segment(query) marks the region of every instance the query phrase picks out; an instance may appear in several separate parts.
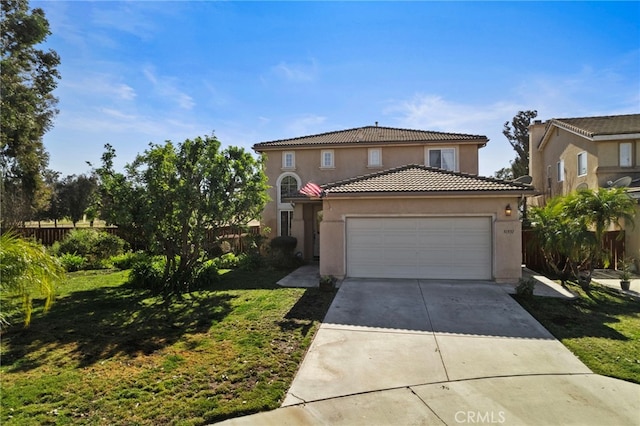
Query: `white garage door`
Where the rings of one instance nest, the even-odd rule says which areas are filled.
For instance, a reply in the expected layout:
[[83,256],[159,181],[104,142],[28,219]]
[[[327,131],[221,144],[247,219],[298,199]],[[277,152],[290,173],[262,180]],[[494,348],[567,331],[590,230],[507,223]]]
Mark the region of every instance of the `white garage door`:
[[411,278],[456,279],[492,279],[492,267],[491,220],[487,217],[444,217],[440,218],[347,218],[347,275],[351,277]]

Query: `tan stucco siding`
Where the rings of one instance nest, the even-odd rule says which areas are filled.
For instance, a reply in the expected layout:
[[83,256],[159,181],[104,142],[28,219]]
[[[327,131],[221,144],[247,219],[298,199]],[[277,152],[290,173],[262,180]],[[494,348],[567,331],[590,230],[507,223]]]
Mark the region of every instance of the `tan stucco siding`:
[[[457,148],[458,169],[463,172],[473,174],[478,174],[478,146],[474,144],[452,144],[439,145],[379,145],[371,144],[367,146],[359,147],[299,148],[269,150],[265,151],[266,161],[266,171],[271,188],[267,191],[271,201],[266,204],[262,217],[262,226],[270,228],[269,238],[275,237],[278,232],[278,210],[284,206],[278,206],[277,182],[283,174],[290,174],[298,177],[301,185],[311,182],[322,184],[343,180],[409,164],[425,164],[428,147],[432,149],[453,147]],[[303,251],[305,237],[302,225],[302,211],[295,208],[292,233],[298,240],[298,250]],[[382,167],[369,167],[369,151],[370,147],[381,148]],[[334,168],[321,168],[321,154],[324,149],[333,150],[334,160]],[[282,157],[284,152],[293,152],[295,161],[294,168],[283,168],[283,162]],[[296,220],[300,220],[298,224],[299,228],[294,225]]]
[[[521,226],[514,208],[518,205],[518,196],[483,198],[439,198],[407,198],[397,197],[382,199],[340,199],[328,197],[323,204],[323,219],[320,229],[320,274],[342,277],[346,274],[346,259],[345,244],[347,219],[351,217],[386,217],[393,216],[416,217],[479,216],[491,218],[493,235],[492,270],[494,279],[498,281],[517,281],[521,275]],[[514,213],[507,218],[504,211],[507,204],[511,204]]]

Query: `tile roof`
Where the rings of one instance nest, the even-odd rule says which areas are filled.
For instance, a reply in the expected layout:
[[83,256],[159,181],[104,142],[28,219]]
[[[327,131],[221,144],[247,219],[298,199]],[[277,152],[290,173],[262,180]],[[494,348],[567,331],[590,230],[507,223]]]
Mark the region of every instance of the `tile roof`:
[[264,149],[282,147],[342,145],[353,144],[369,144],[376,143],[387,144],[392,143],[415,142],[429,143],[434,142],[475,142],[483,145],[488,142],[487,136],[465,134],[395,128],[374,126],[356,128],[288,139],[257,143],[252,147],[257,151]]
[[640,133],[640,114],[630,114],[628,115],[602,116],[593,117],[571,118],[563,118],[551,119],[548,123],[548,129],[553,124],[576,132],[590,138],[595,136],[616,135]]
[[328,184],[320,185],[329,194],[382,193],[406,193],[479,192],[531,192],[535,191],[531,185],[468,174],[448,171],[421,165],[407,165],[404,166]]

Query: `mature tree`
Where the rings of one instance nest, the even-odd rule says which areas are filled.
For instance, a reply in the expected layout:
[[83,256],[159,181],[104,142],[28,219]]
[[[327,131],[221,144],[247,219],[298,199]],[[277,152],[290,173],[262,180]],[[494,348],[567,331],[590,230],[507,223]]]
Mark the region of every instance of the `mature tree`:
[[595,191],[591,190],[581,190],[570,194],[566,197],[565,206],[566,214],[571,217],[579,218],[586,226],[593,230],[598,244],[598,249],[591,252],[591,273],[597,263],[603,261],[606,266],[611,261],[606,256],[607,252],[603,251],[605,232],[612,226],[622,230],[620,219],[629,224],[634,224],[635,208],[635,201],[627,193],[625,188],[601,188]]
[[13,295],[21,298],[25,326],[29,326],[32,310],[33,294],[40,293],[45,299],[44,310],[47,311],[53,301],[55,286],[64,280],[64,270],[58,261],[47,253],[46,249],[38,243],[20,238],[10,232],[6,232],[0,236],[0,277],[0,296],[3,300],[3,308],[0,314],[0,326],[6,326],[9,322],[9,314],[7,308],[7,302],[11,305],[10,300]]
[[[529,135],[528,128],[534,118],[537,117],[537,111],[532,110],[526,111],[519,111],[516,116],[512,119],[511,123],[505,122],[503,130],[503,134],[508,140],[511,145],[516,152],[517,156],[514,160],[510,162],[511,178],[516,178],[529,174]],[[508,176],[507,172],[509,168],[505,168],[495,173],[497,177],[499,172],[503,176]]]
[[163,145],[151,144],[147,150],[126,167],[126,174],[113,172],[113,160],[115,153],[112,147],[106,146],[102,167],[96,170],[100,180],[102,200],[101,216],[111,223],[136,231],[137,235],[143,237],[151,250],[163,254],[167,261],[162,280],[166,292],[186,292],[193,278],[193,272],[202,260],[202,251],[206,238],[207,229],[228,225],[247,224],[250,220],[258,218],[267,200],[267,179],[263,171],[263,161],[255,159],[241,148],[231,147],[220,151],[220,142],[213,136],[184,141],[178,145],[168,142]]
[[59,192],[59,196],[60,202],[63,207],[63,211],[71,220],[74,226],[82,219],[86,211],[91,207],[97,187],[97,178],[93,176],[87,176],[83,174],[78,176],[74,175],[68,176],[62,181]]
[[494,176],[498,179],[507,180],[512,180],[514,179],[512,167],[505,167],[495,172]]
[[56,68],[60,62],[57,52],[39,50],[35,46],[45,41],[50,32],[48,22],[42,9],[37,8],[30,11],[27,0],[2,0],[1,5],[0,31],[2,39],[0,69],[0,116],[2,124],[0,128],[0,166],[2,173],[2,195],[3,221],[7,222],[23,220],[34,212],[43,181],[42,174],[48,162],[48,157],[42,142],[42,136],[51,128],[56,111],[57,100],[52,93],[60,77]]
[[586,268],[592,252],[596,249],[597,243],[593,234],[589,230],[585,222],[576,217],[567,214],[565,197],[555,197],[542,207],[532,207],[529,212],[529,217],[531,224],[531,228],[536,238],[535,240],[545,260],[547,267],[561,279],[563,285],[570,279],[578,279],[580,272]]
[[581,283],[585,289],[588,288],[590,275],[597,264],[603,262],[606,266],[610,260],[603,249],[605,233],[612,225],[619,228],[621,219],[628,223],[633,223],[635,209],[633,200],[629,197],[624,188],[601,188],[597,191],[583,190],[552,199],[543,207],[532,207],[529,216],[540,247],[549,267],[561,277],[563,281],[570,278],[580,278],[579,272],[589,270],[589,275]]

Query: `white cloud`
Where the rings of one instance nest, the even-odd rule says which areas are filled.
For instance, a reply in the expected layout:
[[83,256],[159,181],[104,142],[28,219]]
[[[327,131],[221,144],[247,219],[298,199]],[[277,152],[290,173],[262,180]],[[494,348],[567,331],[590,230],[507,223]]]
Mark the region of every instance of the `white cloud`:
[[174,77],[164,76],[157,76],[153,67],[148,66],[143,69],[143,73],[149,82],[153,85],[153,89],[157,95],[178,105],[181,109],[190,110],[197,104],[191,96],[179,89],[178,84],[178,79]]
[[121,78],[112,75],[104,74],[90,74],[77,79],[63,79],[61,84],[65,89],[69,89],[75,93],[73,97],[92,95],[96,95],[103,96],[111,100],[121,100],[130,101],[135,99],[137,95],[135,89],[127,84],[117,81]]
[[505,117],[513,116],[522,106],[514,103],[504,102],[498,102],[491,104],[476,105],[451,102],[438,95],[429,95],[419,94],[408,100],[397,101],[385,109],[385,114],[394,116],[401,126],[411,128],[434,130],[442,131],[479,134],[482,129],[486,129],[488,123],[503,122]]
[[294,135],[290,137],[294,137],[312,134],[320,131],[320,126],[326,121],[326,117],[312,114],[305,114],[294,119],[285,125],[285,133],[292,135]]
[[291,63],[281,62],[272,68],[273,73],[283,79],[293,82],[309,82],[314,81],[317,77],[318,71],[318,67],[315,59],[311,59],[309,64],[301,63]]

